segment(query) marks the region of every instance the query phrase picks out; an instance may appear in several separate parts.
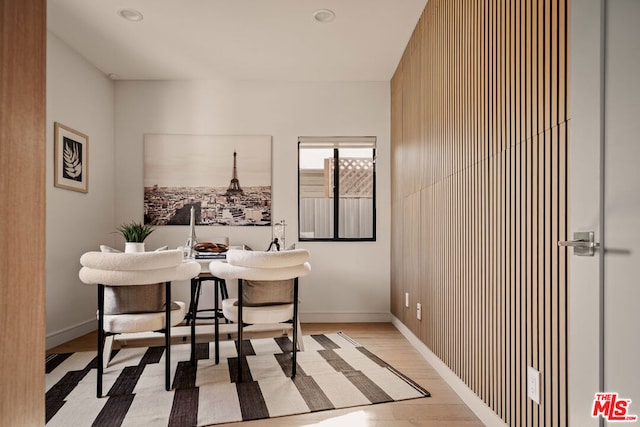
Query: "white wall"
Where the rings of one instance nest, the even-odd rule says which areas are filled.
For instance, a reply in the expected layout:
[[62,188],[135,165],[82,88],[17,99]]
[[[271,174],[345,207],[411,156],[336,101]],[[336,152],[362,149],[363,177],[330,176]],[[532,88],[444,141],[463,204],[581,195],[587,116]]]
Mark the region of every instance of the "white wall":
[[[95,287],[84,285],[78,280],[79,258],[85,251],[97,249],[99,243],[112,241],[111,232],[114,228],[114,151],[113,147],[114,121],[114,83],[53,34],[47,33],[47,146],[46,269],[46,319],[47,349],[96,328],[95,315],[97,300]],[[53,137],[55,120],[87,135],[89,139],[89,190],[86,194],[53,187]]]
[[[143,218],[143,193],[142,146],[144,133],[235,135],[250,134],[272,135],[273,145],[273,204],[272,217],[274,221],[287,220],[287,244],[294,242],[297,235],[297,137],[303,135],[373,135],[378,137],[377,188],[377,242],[308,242],[296,244],[311,251],[312,274],[301,281],[301,317],[303,321],[389,321],[389,274],[390,210],[389,169],[390,99],[388,82],[349,82],[327,83],[289,82],[226,82],[214,81],[134,82],[117,82],[115,104],[116,224]],[[237,227],[197,227],[197,235],[202,241],[208,236],[228,235],[232,244],[246,243],[256,249],[265,250],[271,237],[271,228]],[[147,247],[151,249],[165,244],[174,247],[185,243],[188,233],[188,226],[167,226],[161,228],[148,238]],[[175,287],[175,294],[188,300],[188,285]]]

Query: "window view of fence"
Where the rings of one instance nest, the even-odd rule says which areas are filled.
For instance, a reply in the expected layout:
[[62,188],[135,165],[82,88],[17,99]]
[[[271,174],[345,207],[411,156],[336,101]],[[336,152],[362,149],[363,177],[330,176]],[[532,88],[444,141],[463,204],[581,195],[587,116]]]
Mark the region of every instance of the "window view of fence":
[[364,141],[359,139],[358,144],[348,140],[336,141],[311,141],[300,138],[299,147],[299,240],[375,240],[375,138],[368,138]]

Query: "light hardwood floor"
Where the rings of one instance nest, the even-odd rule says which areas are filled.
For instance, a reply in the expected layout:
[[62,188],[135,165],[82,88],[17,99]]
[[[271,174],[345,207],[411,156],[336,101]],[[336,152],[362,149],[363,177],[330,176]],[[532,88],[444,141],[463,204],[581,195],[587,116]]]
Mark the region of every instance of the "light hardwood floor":
[[[304,335],[342,331],[425,388],[433,395],[428,398],[366,406],[247,422],[241,423],[248,426],[288,427],[313,425],[322,426],[379,426],[400,427],[413,426],[436,427],[476,427],[484,425],[392,324],[388,323],[324,323],[320,324],[301,324]],[[49,350],[47,353],[83,351],[96,350],[96,334],[92,333]],[[218,425],[221,426],[238,426],[238,423]]]

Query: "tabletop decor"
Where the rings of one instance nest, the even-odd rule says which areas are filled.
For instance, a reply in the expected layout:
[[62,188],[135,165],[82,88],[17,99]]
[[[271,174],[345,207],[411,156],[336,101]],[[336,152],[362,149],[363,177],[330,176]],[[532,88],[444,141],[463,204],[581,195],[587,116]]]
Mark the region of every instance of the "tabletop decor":
[[198,344],[198,367],[190,366],[190,344],[172,345],[172,358],[177,364],[173,370],[172,391],[164,391],[158,366],[163,357],[163,347],[121,348],[114,356],[104,375],[108,397],[96,399],[89,373],[95,366],[95,352],[81,352],[48,356],[46,368],[46,425],[166,425],[203,426],[229,422],[261,419],[428,397],[430,393],[417,383],[401,373],[343,333],[304,336],[305,351],[298,353],[298,370],[295,378],[289,378],[291,367],[290,353],[292,344],[288,337],[252,339],[243,343],[247,356],[243,362],[244,382],[235,383],[238,363],[234,341],[220,342],[220,364],[214,364],[211,342]]
[[144,240],[156,229],[151,226],[133,221],[133,222],[120,225],[117,230],[125,239],[125,253],[140,252],[145,252]]
[[272,240],[267,250],[268,251],[278,251],[286,249],[285,235],[285,231],[286,223],[284,219],[279,222],[273,224],[272,231]]
[[195,211],[193,206],[191,206],[190,211],[190,221],[189,225],[190,227],[189,236],[185,245],[189,249],[188,256],[190,258],[192,258],[194,254],[194,247],[198,242],[195,230]]
[[54,126],[54,186],[60,188],[86,193],[88,192],[88,145],[89,137],[86,135],[55,121]]

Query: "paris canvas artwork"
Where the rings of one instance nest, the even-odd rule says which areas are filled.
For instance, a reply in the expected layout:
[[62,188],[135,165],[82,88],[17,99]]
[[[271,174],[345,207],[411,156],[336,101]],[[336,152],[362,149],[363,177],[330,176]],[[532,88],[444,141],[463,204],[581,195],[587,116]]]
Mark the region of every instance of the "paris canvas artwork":
[[234,135],[228,136],[208,135],[144,134],[144,223],[154,225],[188,225],[190,221],[190,210],[194,207],[196,225],[259,226],[271,226],[271,136],[257,135]]

